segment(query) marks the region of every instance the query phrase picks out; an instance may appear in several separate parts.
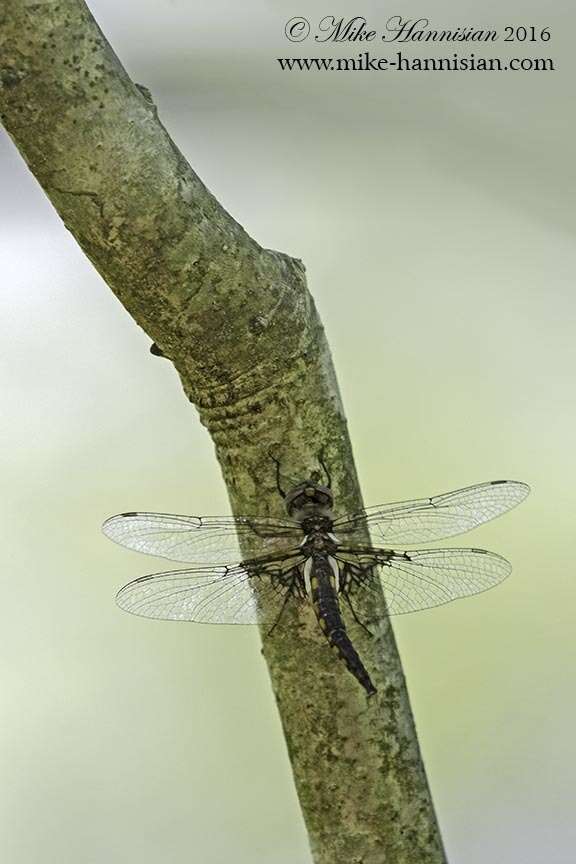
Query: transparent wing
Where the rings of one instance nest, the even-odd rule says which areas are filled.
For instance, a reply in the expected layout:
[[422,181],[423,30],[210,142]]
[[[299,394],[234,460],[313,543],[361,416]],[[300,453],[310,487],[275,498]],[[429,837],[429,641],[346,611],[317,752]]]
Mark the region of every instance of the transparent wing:
[[117,543],[130,549],[176,561],[199,563],[234,563],[242,559],[238,538],[250,538],[253,555],[268,554],[273,550],[281,551],[298,545],[303,536],[299,523],[291,520],[253,517],[204,517],[138,512],[118,514],[106,520],[102,527],[103,533]]
[[133,614],[155,619],[190,621],[201,623],[252,624],[275,621],[280,613],[283,603],[292,596],[296,598],[300,597],[298,570],[304,560],[303,556],[296,555],[260,564],[190,568],[145,576],[128,583],[117,593],[116,601],[119,607]]
[[499,555],[480,549],[437,549],[408,552],[395,552],[384,550],[362,553],[339,551],[337,556],[344,567],[345,588],[352,597],[356,591],[373,590],[379,580],[386,598],[389,614],[401,614],[425,609],[441,605],[456,599],[480,593],[493,587],[505,579],[511,572],[512,568],[509,562]]
[[492,481],[433,497],[389,504],[366,509],[353,515],[346,515],[336,519],[334,523],[334,533],[348,544],[362,539],[367,529],[376,543],[420,543],[447,538],[467,531],[498,516],[514,507],[526,498],[530,490],[528,485],[517,481]]

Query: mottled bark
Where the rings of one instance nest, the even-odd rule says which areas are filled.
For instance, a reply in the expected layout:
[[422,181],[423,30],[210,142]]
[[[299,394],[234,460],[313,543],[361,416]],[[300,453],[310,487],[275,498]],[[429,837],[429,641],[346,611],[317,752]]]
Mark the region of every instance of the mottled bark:
[[[212,437],[235,512],[279,513],[282,508],[268,451],[274,449],[287,475],[302,478],[315,468],[321,446],[331,467],[338,510],[357,508],[361,500],[341,401],[324,332],[306,285],[303,263],[281,253],[261,248],[210,194],[165,132],[147,89],[134,85],[81,0],[30,3],[5,0],[0,8],[0,110],[3,123],[69,230],[127,310],[176,367],[186,393]],[[361,613],[377,635],[372,640],[352,621],[348,627],[380,693],[370,701],[326,646],[312,615],[289,616],[263,644],[315,860],[322,864],[439,864],[445,860],[419,751],[401,666],[382,598],[374,593]]]

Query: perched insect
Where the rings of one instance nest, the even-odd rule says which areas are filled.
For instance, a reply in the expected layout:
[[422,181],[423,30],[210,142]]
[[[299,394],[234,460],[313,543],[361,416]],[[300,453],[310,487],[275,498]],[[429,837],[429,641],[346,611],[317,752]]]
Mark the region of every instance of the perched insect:
[[[369,696],[377,692],[346,630],[339,604],[345,603],[356,621],[361,625],[354,602],[359,593],[382,585],[390,615],[428,608],[489,589],[509,575],[512,567],[506,559],[482,549],[429,549],[409,552],[391,550],[390,545],[435,541],[462,533],[494,518],[520,503],[530,491],[526,484],[513,481],[492,481],[433,497],[368,508],[352,514],[333,515],[333,498],[328,475],[327,486],[307,480],[284,494],[278,477],[278,488],[284,498],[288,518],[244,517],[198,517],[136,512],[113,516],[102,525],[106,536],[128,548],[177,561],[194,562],[196,567],[144,576],[121,588],[116,601],[123,610],[149,618],[215,623],[253,624],[270,622],[275,627],[288,603],[310,603],[325,636]],[[238,540],[248,538],[257,555],[243,561]],[[373,545],[366,542],[368,532]]]

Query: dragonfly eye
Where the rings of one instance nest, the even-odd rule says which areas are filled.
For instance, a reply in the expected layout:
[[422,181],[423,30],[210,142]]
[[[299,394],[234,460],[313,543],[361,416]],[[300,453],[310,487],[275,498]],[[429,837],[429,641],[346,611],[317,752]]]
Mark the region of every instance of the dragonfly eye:
[[295,488],[287,493],[285,504],[289,513],[294,513],[300,510],[308,509],[312,506],[328,507],[332,507],[332,497],[329,491],[326,487],[320,487],[309,482]]

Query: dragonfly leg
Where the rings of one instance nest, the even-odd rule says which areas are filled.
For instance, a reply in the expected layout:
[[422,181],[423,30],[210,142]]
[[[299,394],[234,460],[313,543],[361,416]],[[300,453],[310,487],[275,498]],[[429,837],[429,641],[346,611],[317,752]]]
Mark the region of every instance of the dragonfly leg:
[[294,588],[297,580],[293,578],[288,587],[286,591],[285,596],[283,601],[279,612],[274,622],[271,627],[265,635],[265,638],[269,638],[279,623],[281,619],[288,602],[294,595]]
[[359,618],[347,592],[344,589],[341,593],[344,597],[347,604],[356,623],[363,628],[366,633],[371,637],[374,635],[365,623]]
[[280,460],[275,457],[269,450],[268,453],[269,456],[276,465],[276,483],[277,489],[282,498],[286,498],[286,492],[282,489],[281,483]]

